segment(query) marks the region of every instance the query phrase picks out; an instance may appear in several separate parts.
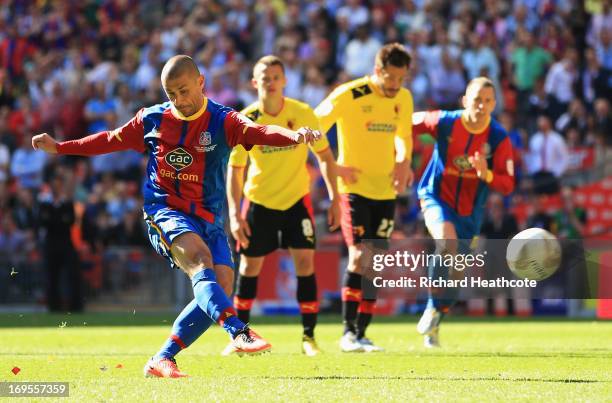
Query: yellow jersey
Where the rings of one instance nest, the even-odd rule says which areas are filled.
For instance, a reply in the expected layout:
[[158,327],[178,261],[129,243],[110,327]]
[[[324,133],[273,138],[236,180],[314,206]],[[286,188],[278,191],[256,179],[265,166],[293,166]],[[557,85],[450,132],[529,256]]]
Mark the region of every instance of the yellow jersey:
[[[279,147],[256,145],[248,152],[240,145],[236,146],[230,154],[229,165],[235,167],[245,167],[250,159],[244,191],[244,195],[251,201],[271,209],[282,210],[288,209],[300,199],[309,193],[310,178],[306,165],[308,154],[308,147],[305,143],[287,147]],[[276,125],[295,130],[304,126],[314,129],[318,129],[318,121],[312,109],[306,104],[290,98],[285,97],[282,109],[276,116],[266,114],[260,106],[259,102],[255,102],[241,111],[245,115],[258,124],[269,125]],[[327,138],[324,136],[311,146],[312,151],[319,153],[330,147]]]
[[394,98],[387,98],[372,81],[370,75],[339,85],[314,111],[318,118],[321,130],[324,134],[336,123],[338,136],[338,164],[360,169],[356,182],[352,184],[346,183],[338,176],[338,189],[340,193],[354,193],[375,200],[393,199],[397,196],[393,186],[393,172],[395,161],[395,137],[404,142],[406,153],[406,158],[410,159],[412,151],[412,124],[413,102],[411,92],[403,87]]

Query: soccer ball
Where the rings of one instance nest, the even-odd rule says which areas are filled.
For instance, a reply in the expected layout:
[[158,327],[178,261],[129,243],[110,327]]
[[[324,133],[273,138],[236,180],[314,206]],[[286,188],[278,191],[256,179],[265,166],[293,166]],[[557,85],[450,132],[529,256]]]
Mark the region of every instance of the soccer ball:
[[516,276],[520,278],[539,281],[547,278],[554,274],[560,265],[561,259],[561,247],[559,242],[555,236],[546,230],[539,228],[529,228],[515,235],[510,242],[507,248],[506,258],[509,268]]

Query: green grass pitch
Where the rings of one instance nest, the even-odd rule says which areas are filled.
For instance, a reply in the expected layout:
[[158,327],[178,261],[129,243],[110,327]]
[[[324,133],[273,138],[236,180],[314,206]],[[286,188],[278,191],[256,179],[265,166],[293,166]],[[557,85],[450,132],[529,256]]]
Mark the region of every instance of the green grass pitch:
[[[338,317],[322,317],[317,330],[317,338],[324,354],[310,359],[301,355],[299,317],[255,318],[252,326],[273,344],[273,353],[255,357],[221,357],[219,353],[227,342],[227,336],[218,328],[212,328],[192,346],[177,356],[180,368],[192,376],[185,379],[144,379],[141,370],[149,357],[156,352],[169,333],[173,315],[130,314],[53,315],[0,314],[0,381],[66,381],[70,383],[70,400],[103,402],[112,401],[148,402],[153,401],[370,401],[569,401],[612,401],[612,322],[574,321],[559,319],[522,320],[470,320],[450,317],[443,325],[441,332],[442,349],[430,352],[422,347],[422,338],[415,333],[416,317],[376,318],[369,331],[369,336],[388,351],[376,354],[344,354],[339,352],[337,344],[341,329]],[[21,370],[16,376],[10,371],[18,366]]]

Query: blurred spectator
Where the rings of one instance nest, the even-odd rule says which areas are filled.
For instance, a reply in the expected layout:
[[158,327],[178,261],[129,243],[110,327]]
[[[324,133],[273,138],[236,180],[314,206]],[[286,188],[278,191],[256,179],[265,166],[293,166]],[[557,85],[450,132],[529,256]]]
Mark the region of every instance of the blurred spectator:
[[10,154],[8,147],[4,144],[0,142],[0,182],[5,183],[9,180]]
[[346,48],[345,71],[353,78],[357,78],[369,74],[373,71],[375,56],[381,45],[378,41],[371,36],[367,26],[363,25],[356,30],[355,37],[348,43]]
[[[280,56],[283,61],[285,69],[285,76],[288,81],[284,90],[286,96],[291,98],[300,99],[303,82],[300,60],[299,62],[295,48],[287,47],[280,50]],[[245,102],[245,106],[251,103],[249,102]]]
[[[482,226],[481,234],[485,236],[488,239],[509,239],[519,232],[517,223],[515,217],[506,211],[504,205],[503,196],[493,193],[489,196],[488,205],[488,213]],[[506,253],[500,253],[499,256],[503,257]]]
[[36,229],[37,223],[37,207],[35,204],[34,194],[28,189],[19,189],[12,201],[12,213],[15,224],[19,229],[33,234]]
[[612,116],[610,116],[610,101],[606,99],[596,99],[594,106],[595,117],[594,115],[595,132],[601,133],[605,135],[605,141],[608,146],[612,146]]
[[574,87],[577,76],[576,66],[577,60],[577,54],[575,49],[571,48],[565,52],[565,56],[559,61],[553,64],[548,72],[545,82],[545,90],[547,94],[551,95],[550,115],[554,121],[566,110],[569,103],[574,97]]
[[133,209],[126,211],[121,222],[117,226],[114,232],[113,240],[117,245],[142,247],[147,246],[149,242],[143,222],[141,218],[142,213],[140,209],[134,207]]
[[24,95],[18,98],[17,109],[12,112],[8,117],[8,122],[9,128],[15,137],[15,143],[20,146],[26,133],[34,134],[40,131],[41,125],[41,116],[39,111],[33,109],[29,97]]
[[574,202],[572,189],[568,187],[564,187],[561,192],[562,209],[553,214],[553,233],[561,239],[579,239],[583,237],[584,232],[587,221],[587,213],[582,207],[576,206]]
[[600,36],[600,40],[595,47],[599,61],[600,61],[603,67],[609,70],[612,70],[612,28],[609,24],[606,28],[601,30]]
[[528,173],[531,174],[534,182],[534,187],[537,193],[556,193],[559,189],[559,185],[558,180],[565,171],[568,161],[568,150],[564,138],[558,133],[553,130],[549,117],[543,115],[538,118],[538,127],[539,131],[532,136],[529,143],[529,154],[527,166]]
[[313,109],[324,100],[328,93],[327,85],[326,87],[323,76],[316,67],[311,67],[307,69],[306,76],[306,82],[303,88],[301,96],[302,101],[308,103]]
[[546,211],[547,195],[534,195],[530,203],[533,208],[533,213],[528,217],[526,225],[527,228],[541,228],[550,231],[552,230],[553,220],[552,216]]
[[346,0],[346,5],[340,7],[337,11],[337,18],[346,18],[348,22],[348,27],[351,32],[355,30],[360,26],[362,26],[368,22],[370,17],[370,13],[367,8],[360,4],[362,0]]
[[[73,201],[67,195],[66,184],[62,178],[62,172],[55,172],[50,181],[50,194],[40,203],[39,216],[40,227],[44,232],[44,259],[47,275],[47,304],[49,311],[54,312],[64,310],[75,312],[83,311],[81,275],[77,254],[71,239],[71,228],[75,220]],[[67,300],[68,306],[64,305],[61,291],[67,288],[68,296]]]
[[460,96],[464,93],[466,84],[459,61],[454,59],[444,50],[441,56],[441,63],[435,67],[431,69],[429,74],[430,82],[431,96],[436,106],[441,109],[457,109],[460,105]]
[[34,246],[32,239],[28,239],[27,233],[19,229],[10,215],[5,215],[1,217],[0,226],[0,254],[12,264],[17,264],[25,260],[27,254]]
[[85,118],[88,122],[87,133],[95,133],[106,130],[113,129],[112,124],[116,120],[115,111],[117,109],[113,99],[110,99],[107,95],[107,91],[105,83],[100,82],[93,84],[94,95],[85,105]]
[[582,71],[582,96],[588,105],[592,106],[595,99],[597,98],[612,99],[612,74],[611,70],[602,67],[593,48],[588,48],[585,53],[585,65]]
[[523,162],[525,151],[525,142],[523,136],[526,134],[516,127],[513,115],[508,112],[503,112],[499,118],[499,122],[506,131],[511,142],[513,150],[514,169],[516,189],[520,189],[520,185],[523,175]]
[[468,80],[469,80],[482,75],[480,71],[487,70],[487,76],[495,83],[498,90],[499,90],[499,79],[500,69],[498,59],[493,49],[485,44],[482,36],[476,33],[472,33],[470,36],[470,43],[471,47],[463,52],[462,60],[464,69],[467,71]]
[[425,28],[426,22],[426,17],[422,10],[417,8],[414,0],[402,0],[400,7],[395,14],[394,18],[394,22],[402,34],[403,34],[409,31],[419,31]]
[[8,107],[13,107],[15,99],[14,93],[15,93],[13,86],[10,81],[6,69],[0,68],[0,108],[7,106]]
[[236,91],[229,86],[224,84],[224,72],[221,70],[213,71],[212,76],[210,79],[210,84],[206,84],[206,95],[211,99],[216,102],[226,105],[230,106],[235,107],[238,101],[238,97]]
[[22,145],[13,153],[11,164],[11,174],[16,180],[19,187],[29,189],[36,192],[42,184],[43,178],[43,170],[48,158],[46,153],[40,150],[36,151],[32,148],[31,141],[32,135],[27,132],[24,136]]
[[106,206],[106,210],[110,217],[111,223],[113,225],[119,225],[122,221],[127,213],[137,208],[137,200],[128,194],[127,187],[125,182],[119,181],[115,187],[117,193],[115,197],[108,201]]
[[533,89],[537,79],[543,76],[546,70],[547,65],[552,61],[551,55],[545,50],[537,45],[535,42],[534,34],[528,31],[521,31],[522,38],[519,38],[520,44],[513,52],[510,59],[514,67],[514,82],[518,90],[518,111],[522,122],[526,113],[525,107],[527,106],[530,93]]
[[[550,108],[549,97],[546,93],[544,87],[544,79],[538,79],[535,84],[533,91],[529,97],[527,110],[529,113],[528,117],[518,122],[530,132],[537,130],[537,117],[548,114]],[[517,113],[522,107],[519,103],[517,110]],[[517,100],[517,102],[522,102],[521,100]]]
[[578,98],[571,101],[568,110],[560,116],[556,121],[555,128],[558,132],[563,133],[571,127],[576,128],[580,133],[584,133],[587,131],[588,125],[586,110],[582,102]]

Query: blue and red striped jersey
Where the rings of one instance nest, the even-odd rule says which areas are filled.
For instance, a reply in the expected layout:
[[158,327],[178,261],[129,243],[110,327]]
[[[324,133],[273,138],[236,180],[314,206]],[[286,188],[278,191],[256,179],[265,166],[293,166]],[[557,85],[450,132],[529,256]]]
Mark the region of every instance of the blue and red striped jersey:
[[272,128],[256,124],[230,108],[207,99],[199,112],[189,117],[184,117],[168,102],[141,109],[136,116],[123,126],[112,131],[96,133],[82,139],[58,143],[57,148],[59,154],[93,155],[129,149],[148,153],[147,176],[143,191],[145,205],[160,204],[191,214],[199,216],[212,223],[222,224],[224,220],[224,211],[226,204],[225,180],[229,155],[233,146],[241,143],[248,151],[255,143],[282,146],[296,144],[297,133],[281,128]]
[[[503,127],[493,119],[483,132],[477,133],[470,133],[464,125],[461,117],[463,110],[451,111],[438,111],[422,112],[413,114],[413,131],[415,135],[429,133],[437,140],[430,160],[418,185],[418,198],[435,198],[444,202],[462,216],[472,215],[475,211],[481,215],[490,189],[494,190],[506,195],[512,192],[514,185],[513,153],[510,141]],[[479,178],[467,157],[474,155],[477,150],[486,155],[488,167],[493,173],[493,179],[489,184]]]

